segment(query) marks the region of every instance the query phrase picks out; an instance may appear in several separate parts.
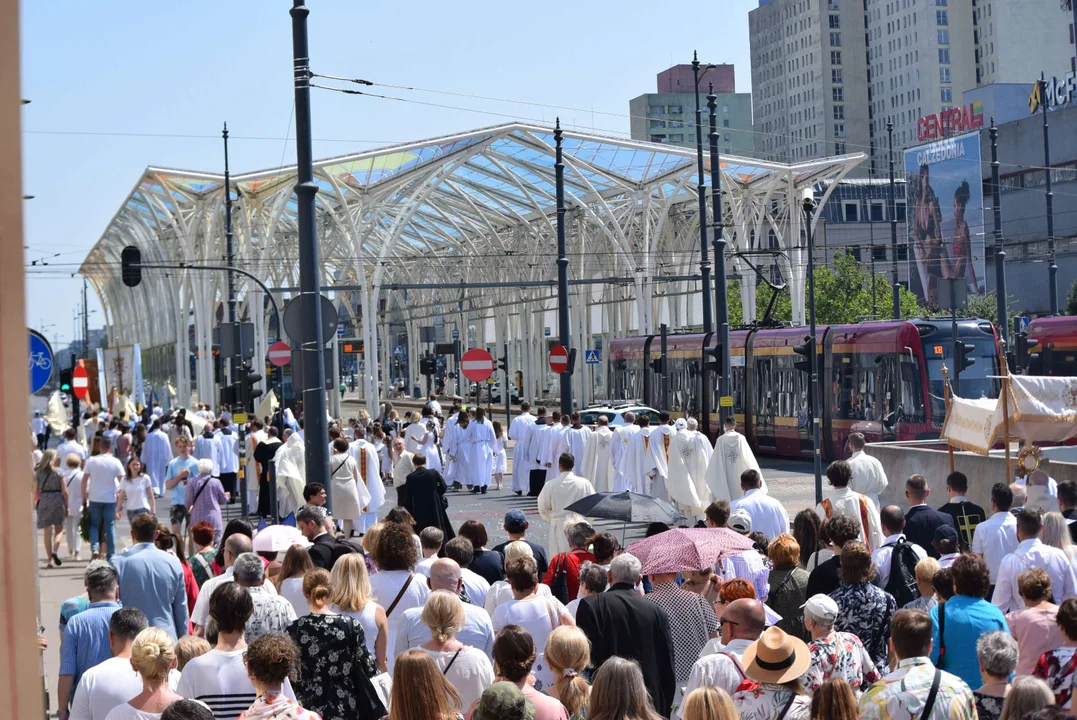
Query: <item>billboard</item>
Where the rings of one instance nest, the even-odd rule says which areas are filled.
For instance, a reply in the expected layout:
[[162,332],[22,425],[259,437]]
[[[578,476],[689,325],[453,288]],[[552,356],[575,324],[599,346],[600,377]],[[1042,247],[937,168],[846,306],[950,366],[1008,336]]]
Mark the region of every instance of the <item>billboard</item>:
[[938,307],[940,278],[965,278],[970,293],[981,294],[985,292],[985,254],[983,190],[979,134],[975,132],[906,150],[904,156],[907,196],[910,268],[910,289],[929,307]]

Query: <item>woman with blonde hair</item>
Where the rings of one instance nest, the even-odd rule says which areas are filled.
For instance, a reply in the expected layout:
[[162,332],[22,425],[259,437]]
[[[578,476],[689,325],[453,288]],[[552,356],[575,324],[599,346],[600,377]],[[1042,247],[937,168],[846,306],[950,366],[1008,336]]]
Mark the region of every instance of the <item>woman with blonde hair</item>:
[[[487,593],[484,608],[491,617],[498,606],[513,599],[512,589],[508,580],[499,580],[491,585],[490,589]],[[516,540],[508,543],[504,548],[504,563],[506,567],[512,561],[524,557],[534,559],[534,551],[527,542]],[[546,584],[539,584],[537,595],[552,597],[550,589]]]
[[368,569],[370,574],[378,573],[379,569],[375,558],[377,551],[377,547],[382,531],[385,526],[385,522],[379,522],[367,528],[362,538],[361,544],[366,553]]
[[552,631],[547,640],[544,655],[549,669],[556,679],[554,683],[545,689],[546,694],[561,701],[570,715],[570,720],[583,720],[586,716],[591,693],[591,686],[583,676],[590,663],[591,644],[584,632],[577,627],[569,626],[561,626]]
[[[739,720],[739,716],[728,693],[720,688],[709,686],[695,689],[685,698],[681,713],[682,720]],[[847,720],[844,718],[836,718],[833,720]]]
[[934,576],[941,568],[937,559],[928,557],[919,561],[915,566],[916,582],[920,597],[905,604],[904,609],[918,609],[929,613],[937,604],[933,582]]
[[47,567],[51,568],[62,565],[58,552],[63,536],[63,526],[68,510],[68,495],[67,486],[59,471],[59,459],[54,449],[45,449],[34,468],[34,492],[37,499],[36,505],[37,513],[37,528],[43,529],[45,549],[49,559]]
[[303,594],[303,582],[305,575],[315,567],[307,549],[299,545],[294,545],[287,550],[282,562],[280,571],[273,582],[279,594],[290,602],[298,618],[309,613],[309,606]]
[[1055,695],[1050,688],[1044,681],[1034,677],[1026,676],[1018,678],[1014,681],[1003,705],[1000,720],[1022,720],[1028,715],[1044,708],[1055,704]]
[[1043,523],[1040,540],[1043,544],[1058,548],[1064,551],[1072,564],[1077,559],[1077,546],[1073,543],[1067,520],[1057,511],[1047,512],[1043,517]]
[[395,661],[390,713],[386,720],[460,720],[461,716],[456,709],[462,707],[461,698],[429,654],[417,649],[402,653]]
[[170,704],[182,698],[169,687],[169,673],[176,663],[175,645],[172,639],[165,631],[155,627],[148,627],[140,632],[133,642],[131,653],[131,666],[142,677],[143,691],[127,702],[117,706],[107,715],[105,720],[156,720]]
[[588,720],[661,720],[661,716],[654,709],[649,698],[640,666],[633,660],[613,656],[604,662],[595,673],[590,700]]
[[421,617],[422,622],[430,629],[431,640],[416,648],[430,654],[448,682],[458,691],[461,703],[458,709],[463,710],[479,699],[486,688],[494,682],[494,673],[490,660],[482,650],[465,645],[455,638],[464,625],[466,620],[462,602],[458,596],[448,591],[439,590],[432,593],[425,603]]
[[356,619],[363,627],[365,634],[368,651],[374,655],[379,672],[388,672],[387,658],[388,622],[384,608],[373,599],[365,558],[357,553],[352,553],[340,557],[331,570],[332,591],[330,601],[332,611]]

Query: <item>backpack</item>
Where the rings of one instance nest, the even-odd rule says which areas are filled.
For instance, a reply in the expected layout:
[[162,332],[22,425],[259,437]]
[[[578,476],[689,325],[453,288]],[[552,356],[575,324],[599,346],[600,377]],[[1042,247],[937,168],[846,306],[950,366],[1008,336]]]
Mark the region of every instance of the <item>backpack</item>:
[[895,598],[898,609],[919,597],[916,575],[916,566],[919,559],[911,544],[903,538],[884,546],[893,548],[891,558],[890,573],[884,590]]

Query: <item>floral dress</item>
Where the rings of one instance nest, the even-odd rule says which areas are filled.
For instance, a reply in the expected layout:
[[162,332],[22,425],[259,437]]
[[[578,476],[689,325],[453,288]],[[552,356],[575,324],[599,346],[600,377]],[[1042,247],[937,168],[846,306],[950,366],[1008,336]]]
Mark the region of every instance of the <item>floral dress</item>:
[[827,680],[833,677],[845,679],[857,696],[881,677],[872,660],[858,637],[849,633],[832,632],[827,636],[808,644],[812,662],[802,681],[807,691],[813,694]]
[[891,622],[897,609],[894,597],[872,584],[865,582],[852,585],[843,584],[829,595],[838,605],[839,614],[834,626],[835,631],[850,633],[858,637],[879,671],[888,672],[888,654]]
[[250,708],[239,716],[239,720],[321,720],[320,716],[303,708],[283,695],[278,691],[267,691],[265,694],[258,696]]
[[1067,707],[1071,697],[1074,672],[1077,667],[1077,648],[1063,646],[1054,650],[1044,653],[1037,662],[1032,675],[1045,681],[1055,695],[1056,703],[1059,707]]
[[299,618],[289,626],[288,633],[299,648],[301,660],[300,676],[294,685],[296,697],[302,707],[319,714],[323,720],[372,720],[383,717],[385,711],[369,679],[378,674],[374,658],[368,651],[362,625],[355,619],[342,615],[311,614]]
[[984,695],[975,690],[973,694],[977,711],[978,720],[999,720],[1005,699],[999,697]]
[[802,694],[794,695],[790,689],[780,685],[747,681],[733,696],[733,702],[741,720],[778,720],[787,706],[783,720],[810,720],[811,696]]

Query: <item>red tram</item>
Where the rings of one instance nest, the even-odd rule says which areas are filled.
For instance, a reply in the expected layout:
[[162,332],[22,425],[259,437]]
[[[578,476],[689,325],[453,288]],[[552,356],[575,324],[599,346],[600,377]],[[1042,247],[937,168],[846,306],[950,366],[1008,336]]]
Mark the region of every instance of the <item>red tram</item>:
[[1035,340],[1039,344],[1029,350],[1027,374],[1039,376],[1051,375],[1058,376],[1077,376],[1077,317],[1070,316],[1036,318],[1030,322],[1027,331],[1029,340]]
[[[818,327],[824,454],[828,460],[843,457],[845,440],[851,432],[860,431],[871,441],[938,438],[944,416],[941,366],[952,366],[953,350],[950,320],[916,319]],[[808,402],[808,376],[793,366],[798,358],[792,347],[804,342],[806,327],[731,331],[731,389],[736,417],[754,450],[777,455],[811,457],[813,448]],[[704,389],[700,372],[703,361],[713,358],[703,350],[717,345],[716,333],[667,336],[667,374],[656,375],[650,362],[660,357],[660,336],[642,336],[618,339],[610,342],[609,399],[614,404],[635,400],[654,408],[668,386],[669,410],[675,416],[707,417],[704,425],[713,439],[719,432],[717,383]],[[976,363],[961,374],[962,396],[997,397],[999,364],[995,329],[989,321],[966,319],[958,321],[958,339],[975,346]]]

